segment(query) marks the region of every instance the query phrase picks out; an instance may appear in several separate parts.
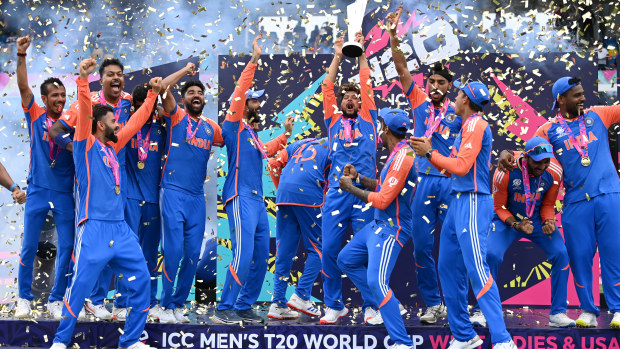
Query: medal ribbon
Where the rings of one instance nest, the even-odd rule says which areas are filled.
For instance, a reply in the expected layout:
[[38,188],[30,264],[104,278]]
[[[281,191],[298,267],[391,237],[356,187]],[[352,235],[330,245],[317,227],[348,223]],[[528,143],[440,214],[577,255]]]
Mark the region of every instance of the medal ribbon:
[[429,117],[426,131],[425,132],[424,137],[430,137],[437,129],[439,125],[444,118],[450,103],[450,100],[446,97],[442,106],[441,111],[438,117],[435,116],[436,111],[434,106],[431,102],[430,104]]
[[[148,155],[149,148],[149,144],[152,127],[152,123],[151,126],[144,140],[142,138],[142,130],[138,131],[136,135],[137,137],[138,153],[138,157],[139,161],[145,162]],[[146,150],[145,148],[146,145]]]
[[588,158],[588,142],[585,123],[583,114],[579,116],[578,121],[580,136],[578,139],[575,138],[572,131],[560,113],[558,113],[557,118],[560,125],[569,138],[569,141],[577,151],[580,154],[581,158]]
[[112,107],[114,111],[114,116],[117,122],[119,122],[119,120],[120,114],[122,110],[122,106],[121,105],[122,100],[120,97],[118,103],[115,105],[112,104],[107,102],[103,93],[102,89],[99,93],[99,101],[101,105],[108,105]]
[[356,121],[348,118],[342,117],[341,119],[343,123],[344,129],[344,133],[345,143],[347,144],[351,144],[353,140],[353,135],[352,128],[355,122]]
[[54,162],[56,161],[62,149],[58,146],[56,145],[54,141],[49,135],[49,131],[52,126],[53,122],[53,121],[47,114],[46,116],[46,120],[45,120],[47,128],[48,135],[49,141],[48,141],[50,149],[49,152],[49,156],[53,163]]
[[538,182],[536,191],[533,193],[531,192],[530,181],[527,164],[525,157],[523,157],[521,162],[523,185],[525,194],[526,214],[528,218],[531,218],[534,212],[536,201],[536,193],[539,191],[541,182],[541,177],[538,177]]
[[202,118],[200,118],[196,127],[192,132],[191,126],[191,122],[192,118],[187,113],[188,120],[186,134],[187,132],[186,138],[188,141],[194,138],[196,133],[200,126],[202,122]]
[[402,139],[404,140],[399,141],[390,154],[386,163],[386,164],[389,163],[399,150],[400,150],[407,145],[407,143],[406,139]]
[[254,142],[255,147],[261,152],[262,156],[264,159],[268,159],[268,157],[263,144],[257,136],[253,129],[249,125],[245,124],[244,126],[245,128],[250,134]]
[[103,150],[106,155],[107,158],[110,166],[111,166],[113,175],[114,176],[115,184],[117,187],[121,187],[120,186],[119,164],[113,150],[108,149],[108,145],[101,145],[103,146]]

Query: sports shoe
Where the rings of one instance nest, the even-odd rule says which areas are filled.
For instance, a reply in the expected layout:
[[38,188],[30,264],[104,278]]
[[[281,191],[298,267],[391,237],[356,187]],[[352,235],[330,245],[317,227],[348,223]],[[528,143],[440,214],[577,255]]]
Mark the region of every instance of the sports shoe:
[[380,325],[384,323],[380,310],[377,310],[375,316],[365,321],[367,325],[371,325],[373,326]]
[[273,319],[295,319],[299,317],[299,312],[293,310],[287,306],[286,307],[282,307],[280,306],[276,303],[272,303],[269,310],[267,317]]
[[568,317],[566,313],[558,313],[556,314],[550,315],[549,320],[549,327],[558,327],[560,328],[571,327],[575,326],[575,320],[574,320],[569,317]]
[[81,322],[88,321],[88,318],[86,312],[85,307],[82,307],[78,316],[78,321]]
[[165,324],[172,324],[177,323],[177,321],[173,309],[163,309],[163,307],[159,315],[159,319],[160,323]]
[[326,308],[325,316],[323,316],[320,320],[320,324],[335,324],[338,319],[347,315],[349,311],[346,307],[341,310],[337,310],[327,307]]
[[49,348],[52,349],[65,349],[67,348],[65,344],[61,343],[53,343],[51,347]]
[[213,316],[210,319],[216,323],[223,324],[237,324],[242,325],[243,319],[237,315],[237,313],[233,310],[220,310],[216,309]]
[[156,305],[150,308],[148,313],[147,320],[152,322],[159,321],[161,313],[163,310],[159,304]]
[[177,323],[181,323],[181,324],[190,322],[189,318],[185,315],[184,309],[185,307],[181,308],[175,308],[173,313],[176,319]]
[[59,321],[61,318],[62,314],[63,302],[61,301],[55,301],[53,302],[48,302],[47,305],[47,310],[50,316],[55,320]]
[[321,311],[316,307],[315,303],[310,300],[303,300],[295,293],[294,293],[286,304],[289,307],[296,310],[311,316],[321,316]]
[[476,310],[470,317],[471,324],[475,326],[486,327],[487,325],[486,319],[484,315],[481,310]]
[[435,324],[439,318],[440,319],[447,317],[446,305],[440,303],[434,306],[427,307],[426,312],[420,318],[420,323],[431,324]]
[[112,316],[114,320],[122,322],[126,321],[126,320],[128,313],[127,308],[114,308],[112,312]]
[[265,322],[265,319],[259,315],[257,311],[251,308],[246,310],[240,311],[236,311],[236,313],[244,322],[251,323],[261,323]]
[[399,307],[400,313],[403,317],[407,312],[406,308],[401,304],[399,302]]
[[483,340],[477,335],[475,337],[471,339],[466,342],[462,342],[455,339],[451,340],[448,349],[472,349],[477,348],[483,344]]
[[101,319],[102,320],[111,320],[112,318],[112,313],[109,312],[105,306],[105,304],[94,305],[90,300],[88,300],[85,305],[86,311],[90,313],[97,318]]
[[512,339],[510,341],[501,343],[498,343],[494,345],[493,346],[494,349],[516,349],[518,348],[515,344]]
[[30,303],[31,302],[26,299],[22,298],[18,298],[16,302],[15,312],[14,314],[14,318],[19,319],[28,318],[30,314],[31,310],[31,306]]
[[597,315],[593,313],[586,311],[582,311],[582,312],[576,321],[576,326],[579,327],[589,328],[598,326],[597,319]]
[[[139,341],[135,343],[126,348],[127,349],[157,349],[154,347],[152,347]],[[125,348],[120,348],[123,349]]]
[[388,348],[386,349],[414,349],[414,346],[410,346],[403,344],[394,344],[386,347]]
[[610,328],[615,329],[620,329],[620,312],[615,312],[612,320],[610,323]]
[[374,309],[374,308],[369,306],[364,309],[364,322],[367,324],[383,324],[382,318],[380,323],[371,323],[373,319],[377,317],[377,316],[381,316],[379,310]]

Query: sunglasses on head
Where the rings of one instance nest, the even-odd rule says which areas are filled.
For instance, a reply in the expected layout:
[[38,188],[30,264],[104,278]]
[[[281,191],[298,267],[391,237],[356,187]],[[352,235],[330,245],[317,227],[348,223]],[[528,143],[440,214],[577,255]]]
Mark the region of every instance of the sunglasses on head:
[[529,154],[538,155],[552,152],[552,148],[551,145],[547,144],[540,144],[526,152],[523,154]]

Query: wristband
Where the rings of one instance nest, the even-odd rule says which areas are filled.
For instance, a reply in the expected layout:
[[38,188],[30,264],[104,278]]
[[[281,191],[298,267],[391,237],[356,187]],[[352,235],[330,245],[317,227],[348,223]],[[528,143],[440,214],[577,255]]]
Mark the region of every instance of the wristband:
[[358,175],[356,179],[355,178],[355,182],[358,184],[361,184],[361,174],[358,173]]
[[66,149],[66,145],[72,142],[72,140],[69,134],[70,133],[59,133],[54,139],[55,144],[59,146],[62,149]]
[[512,228],[516,230],[515,224],[516,225],[520,223],[517,221],[516,221],[512,223],[511,226]]
[[11,191],[12,192],[16,187],[22,189],[15,183],[11,185],[9,189],[9,191]]
[[28,56],[27,55],[27,53],[23,52],[17,52],[17,56],[24,57]]

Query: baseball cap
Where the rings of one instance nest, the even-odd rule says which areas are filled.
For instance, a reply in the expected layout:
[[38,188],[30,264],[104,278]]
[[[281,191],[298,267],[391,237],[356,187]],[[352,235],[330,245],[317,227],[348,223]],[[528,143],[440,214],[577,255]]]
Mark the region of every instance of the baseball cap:
[[401,109],[382,108],[380,111],[380,115],[389,129],[394,132],[403,135],[407,133],[410,128],[411,124],[409,116],[410,114]]
[[550,144],[547,140],[541,137],[534,137],[529,140],[526,143],[524,151],[524,155],[528,155],[535,161],[540,161],[547,158],[554,158],[552,146]]
[[552,88],[553,97],[554,101],[552,109],[556,109],[557,105],[557,98],[561,95],[568,91],[575,86],[580,84],[581,79],[577,77],[562,77],[555,82]]
[[[253,89],[249,89],[247,92],[246,96],[246,100],[251,99],[257,99],[263,96],[263,95],[265,91],[264,89],[262,90],[254,91]],[[232,93],[228,101],[229,103],[232,102],[232,97],[233,99],[234,92]]]
[[469,79],[463,83],[457,80],[453,82],[453,85],[459,89],[463,90],[464,92],[473,103],[482,108],[489,102],[490,98],[490,94],[488,89],[485,84],[479,81],[474,81]]

